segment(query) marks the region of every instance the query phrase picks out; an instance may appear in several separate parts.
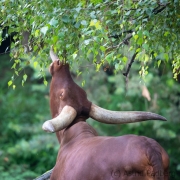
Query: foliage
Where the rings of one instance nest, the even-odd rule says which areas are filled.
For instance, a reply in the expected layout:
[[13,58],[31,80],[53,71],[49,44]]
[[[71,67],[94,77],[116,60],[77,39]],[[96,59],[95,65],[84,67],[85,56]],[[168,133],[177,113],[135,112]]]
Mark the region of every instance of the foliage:
[[[180,6],[177,0],[168,0],[154,1],[143,0],[137,1],[127,0],[121,1],[103,0],[93,0],[87,1],[83,0],[67,1],[63,0],[59,1],[55,0],[49,1],[45,0],[33,1],[2,0],[0,23],[2,28],[8,27],[6,32],[4,32],[4,39],[14,33],[16,34],[12,37],[11,52],[11,56],[14,60],[13,68],[14,70],[14,76],[18,76],[19,72],[26,66],[30,64],[35,66],[40,65],[43,77],[44,75],[44,69],[47,65],[48,53],[50,45],[54,44],[55,49],[58,53],[61,59],[64,59],[72,65],[76,64],[81,65],[82,59],[86,59],[85,64],[89,63],[94,65],[97,70],[106,62],[113,65],[116,71],[123,71],[131,57],[123,54],[122,47],[128,45],[128,49],[131,54],[137,53],[136,58],[141,66],[140,75],[145,76],[148,72],[148,66],[152,63],[157,67],[162,63],[166,63],[170,62],[175,79],[179,73],[180,61],[179,53],[180,15],[179,16]],[[8,84],[13,87],[13,78]],[[26,74],[23,78],[23,83],[27,79]],[[22,58],[26,58],[23,62]],[[48,84],[45,79],[45,84]],[[23,52],[29,53],[28,55]]]

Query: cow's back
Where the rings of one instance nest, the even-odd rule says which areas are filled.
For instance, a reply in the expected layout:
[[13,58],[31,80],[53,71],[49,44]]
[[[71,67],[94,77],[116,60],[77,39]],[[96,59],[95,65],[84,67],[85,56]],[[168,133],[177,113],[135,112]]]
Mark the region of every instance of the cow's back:
[[[137,180],[146,180],[154,179],[154,171],[156,171],[156,176],[158,172],[159,179],[163,179],[165,169],[168,169],[168,157],[165,152],[157,142],[149,138],[141,136],[129,135],[125,136],[117,137],[100,137],[98,136],[79,140],[75,142],[67,144],[66,146],[62,147],[59,152],[56,164],[51,180],[116,180],[114,179],[123,180]],[[157,163],[159,163],[161,159],[162,165],[156,164],[156,159],[157,157]],[[155,162],[151,162],[152,160],[155,159]],[[153,166],[157,166],[154,170]]]

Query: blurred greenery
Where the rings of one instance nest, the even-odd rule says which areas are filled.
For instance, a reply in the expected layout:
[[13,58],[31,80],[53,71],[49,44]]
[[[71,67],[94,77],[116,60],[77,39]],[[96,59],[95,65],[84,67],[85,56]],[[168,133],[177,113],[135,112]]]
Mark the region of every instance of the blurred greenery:
[[28,79],[26,84],[23,88],[21,85],[21,78],[17,78],[16,81],[19,85],[15,90],[8,88],[7,84],[8,80],[12,73],[11,69],[12,63],[9,57],[0,55],[1,62],[0,69],[1,74],[0,79],[1,83],[0,92],[0,159],[0,179],[5,180],[20,180],[24,179],[28,180],[38,176],[54,166],[54,164],[59,146],[55,137],[55,135],[44,133],[41,128],[43,121],[51,117],[50,116],[48,97],[48,88],[44,85],[42,80],[38,78],[35,78],[35,73],[33,69],[27,68],[23,70],[28,74]]
[[[129,76],[128,87],[122,74],[113,74],[113,68],[106,67],[98,72],[94,72],[94,68],[88,67],[80,67],[80,70],[86,72],[77,77],[73,74],[74,79],[81,87],[82,83],[88,95],[89,100],[102,107],[113,110],[139,110],[155,112],[164,116],[167,118],[168,122],[153,121],[130,124],[122,125],[108,125],[96,122],[90,119],[88,121],[98,132],[100,135],[109,136],[118,136],[126,134],[134,134],[146,136],[153,138],[159,142],[169,154],[171,163],[170,167],[171,179],[175,180],[179,180],[180,174],[180,96],[180,84],[172,78],[170,67],[161,65],[159,69],[150,66],[148,75],[144,81],[137,75],[140,68],[135,62]],[[8,55],[0,55],[0,108],[0,179],[5,180],[30,180],[42,174],[53,167],[55,163],[59,145],[54,134],[46,134],[41,128],[43,122],[50,118],[49,101],[48,92],[49,94],[49,87],[44,85],[44,80],[38,77],[38,70],[33,67],[24,68],[22,73],[14,80],[18,85],[14,90],[8,86],[8,82],[13,73],[11,70],[12,63]],[[151,102],[142,96],[143,86],[146,86],[151,96]],[[21,77],[24,73],[28,75],[26,83],[21,87]],[[47,70],[46,77],[47,81],[50,82],[50,76]],[[76,67],[71,70],[75,71]]]

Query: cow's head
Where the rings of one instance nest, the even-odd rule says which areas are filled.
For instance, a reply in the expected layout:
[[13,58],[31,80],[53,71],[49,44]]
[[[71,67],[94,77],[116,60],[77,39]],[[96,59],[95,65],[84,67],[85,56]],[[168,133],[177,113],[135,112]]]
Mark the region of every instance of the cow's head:
[[50,87],[50,106],[53,119],[46,121],[43,125],[43,130],[50,132],[56,132],[62,130],[70,125],[79,121],[84,121],[89,117],[93,118],[93,119],[104,123],[113,124],[120,124],[136,122],[148,120],[166,120],[165,118],[157,114],[152,113],[148,112],[130,111],[126,112],[118,111],[110,111],[99,107],[91,103],[87,98],[86,92],[75,83],[71,77],[69,69],[69,65],[65,62],[60,61],[57,55],[53,52],[53,48],[51,46],[50,54],[52,61],[50,68],[50,72],[52,76],[52,79]]

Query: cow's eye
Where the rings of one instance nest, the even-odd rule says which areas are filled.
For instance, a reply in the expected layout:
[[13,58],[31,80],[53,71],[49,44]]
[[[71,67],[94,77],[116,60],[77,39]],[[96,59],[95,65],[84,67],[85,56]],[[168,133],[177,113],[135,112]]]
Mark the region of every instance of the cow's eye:
[[60,60],[59,61],[58,59],[57,64],[60,65]]

